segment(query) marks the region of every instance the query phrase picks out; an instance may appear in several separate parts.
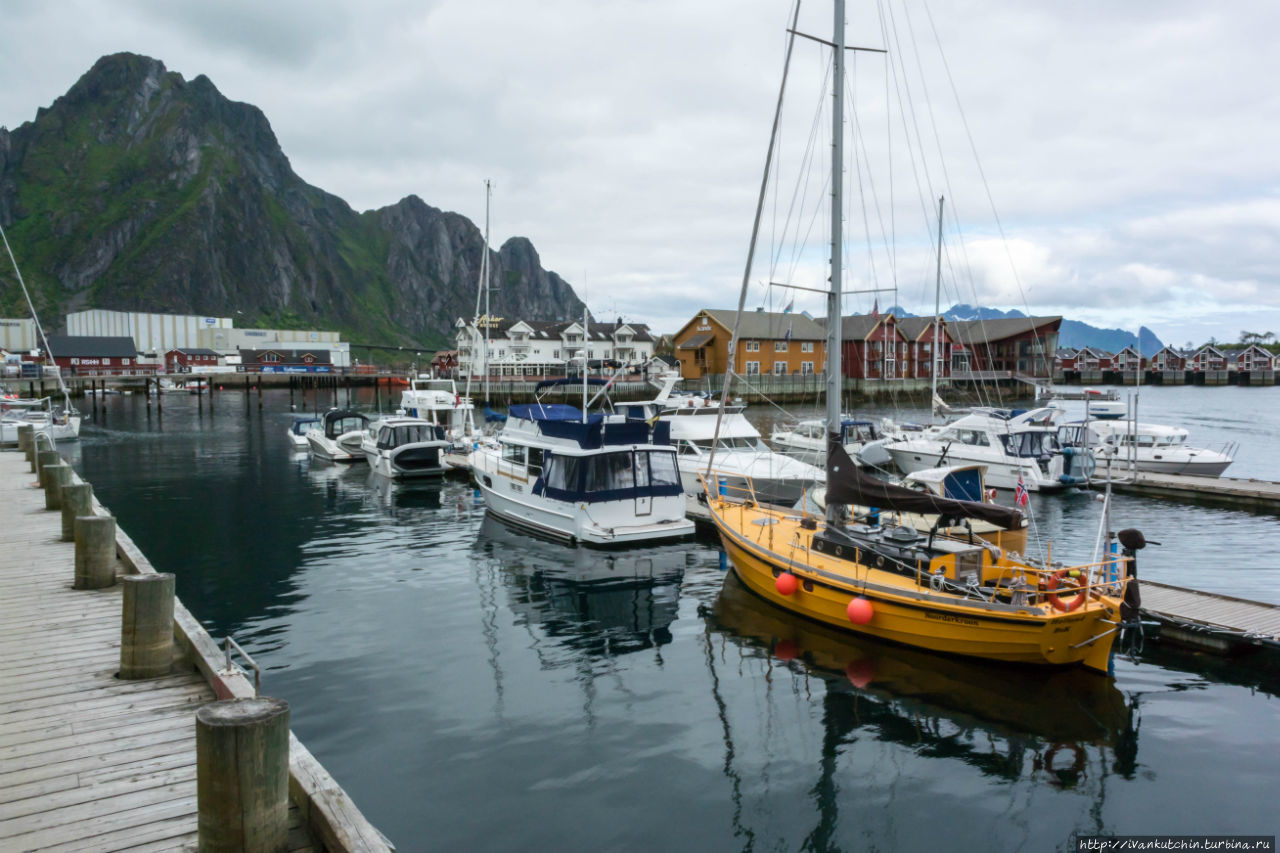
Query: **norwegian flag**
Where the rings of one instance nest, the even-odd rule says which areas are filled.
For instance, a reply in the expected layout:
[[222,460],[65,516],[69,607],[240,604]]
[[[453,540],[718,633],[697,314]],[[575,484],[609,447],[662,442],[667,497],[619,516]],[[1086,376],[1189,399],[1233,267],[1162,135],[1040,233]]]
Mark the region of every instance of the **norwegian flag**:
[[1020,473],[1015,492],[1015,503],[1020,506],[1026,506],[1029,502],[1029,495]]

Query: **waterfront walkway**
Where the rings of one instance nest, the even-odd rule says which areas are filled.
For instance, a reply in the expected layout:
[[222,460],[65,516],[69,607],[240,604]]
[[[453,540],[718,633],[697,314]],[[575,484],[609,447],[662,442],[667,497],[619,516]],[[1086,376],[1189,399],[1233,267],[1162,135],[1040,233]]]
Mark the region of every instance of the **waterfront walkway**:
[[[99,591],[73,591],[74,544],[61,541],[61,514],[44,509],[44,496],[21,453],[0,451],[0,663],[0,850],[113,851],[194,850],[197,840],[195,710],[215,698],[214,691],[190,662],[176,666],[170,676],[142,681],[121,681],[114,676],[120,664],[121,594],[119,585]],[[295,805],[291,809],[290,850],[313,850]]]

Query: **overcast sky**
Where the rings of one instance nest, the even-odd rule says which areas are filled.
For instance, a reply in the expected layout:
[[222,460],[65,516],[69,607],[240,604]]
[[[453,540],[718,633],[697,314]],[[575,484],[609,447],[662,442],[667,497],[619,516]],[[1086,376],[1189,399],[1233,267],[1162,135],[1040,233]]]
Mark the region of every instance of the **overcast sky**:
[[[493,243],[517,234],[532,239],[546,267],[565,276],[599,316],[620,315],[672,332],[700,308],[736,305],[785,48],[791,0],[614,0],[334,2],[327,0],[229,0],[225,2],[8,0],[0,36],[0,124],[15,128],[68,89],[102,54],[126,50],[153,56],[188,79],[205,73],[226,96],[262,108],[299,176],[363,210],[390,204],[409,194],[484,222],[483,179],[494,179]],[[948,194],[943,304],[960,301],[1064,315],[1107,327],[1148,325],[1168,343],[1236,340],[1241,330],[1280,332],[1280,192],[1279,4],[1272,2],[1038,2],[849,0],[849,43],[891,51],[851,55],[847,219],[850,290],[897,287],[898,302],[917,314],[933,311],[933,205]],[[767,208],[747,305],[826,312],[818,294],[766,287],[767,280],[822,287],[829,221],[822,208],[828,180],[824,47],[804,40],[796,45],[776,183]],[[828,39],[832,28],[830,0],[808,0],[799,28]],[[848,296],[850,312],[893,301],[888,292]],[[805,168],[807,151],[823,165]]]

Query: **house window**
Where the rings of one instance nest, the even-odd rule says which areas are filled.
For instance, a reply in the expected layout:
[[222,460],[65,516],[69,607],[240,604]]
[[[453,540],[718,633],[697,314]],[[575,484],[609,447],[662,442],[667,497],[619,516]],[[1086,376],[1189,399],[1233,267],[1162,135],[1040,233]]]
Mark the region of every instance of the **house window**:
[[750,340],[745,342],[745,348],[747,352],[759,352],[760,348],[760,343],[761,342],[757,341]]
[[814,343],[810,341],[811,342],[802,342],[801,348],[802,353],[810,353],[814,352]]
[[787,373],[788,363],[785,361],[774,361],[773,366],[773,375],[786,375]]
[[812,375],[814,372],[814,361],[805,361],[801,363],[801,374],[806,375]]
[[745,363],[746,375],[751,376],[760,374],[760,361],[748,361]]
[[279,355],[275,353],[267,353],[262,356],[261,361],[273,363],[278,362],[281,360]]
[[781,341],[775,341],[775,352],[788,352],[788,341],[783,340]]

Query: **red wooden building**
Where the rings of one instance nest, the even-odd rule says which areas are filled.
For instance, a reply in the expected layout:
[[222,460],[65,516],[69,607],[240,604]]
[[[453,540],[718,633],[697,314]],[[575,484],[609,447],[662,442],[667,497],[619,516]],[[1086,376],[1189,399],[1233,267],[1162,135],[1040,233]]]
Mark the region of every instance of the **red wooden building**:
[[194,348],[180,348],[165,352],[165,362],[166,371],[173,373],[196,371],[219,365],[220,358],[218,353],[212,349]]
[[952,321],[948,323],[956,342],[952,352],[956,370],[983,371],[996,371],[1038,378],[1050,378],[1053,356],[1057,349],[1058,335],[1062,320],[1060,316],[1045,317],[1020,317],[965,321]]
[[855,315],[842,318],[842,368],[844,376],[857,379],[889,379],[905,377],[908,366],[908,341],[899,330],[897,319],[891,314],[878,315]]
[[[935,317],[911,317],[898,320],[899,331],[908,344],[908,359],[907,378],[931,379],[935,363],[938,368],[938,378],[948,378],[950,374],[951,355],[954,342],[946,321],[942,320],[935,330]],[[937,350],[935,358],[935,339]]]
[[159,366],[155,363],[140,363],[134,340],[128,336],[112,337],[50,335],[47,339],[50,357],[63,372],[73,375],[140,375],[157,373]]

